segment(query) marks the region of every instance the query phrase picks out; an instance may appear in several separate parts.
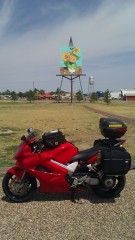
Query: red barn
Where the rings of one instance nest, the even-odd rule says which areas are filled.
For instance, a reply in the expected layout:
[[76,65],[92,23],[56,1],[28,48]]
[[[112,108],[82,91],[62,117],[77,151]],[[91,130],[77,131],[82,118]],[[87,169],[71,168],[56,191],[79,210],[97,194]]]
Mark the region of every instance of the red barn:
[[54,97],[49,93],[45,93],[40,95],[37,97],[40,99],[53,99]]
[[127,94],[125,94],[125,100],[128,101],[135,101],[135,94],[131,93],[133,94],[129,93]]
[[120,93],[122,100],[131,101],[135,101],[135,87],[132,89],[124,89],[126,88],[122,89],[121,90],[121,95]]

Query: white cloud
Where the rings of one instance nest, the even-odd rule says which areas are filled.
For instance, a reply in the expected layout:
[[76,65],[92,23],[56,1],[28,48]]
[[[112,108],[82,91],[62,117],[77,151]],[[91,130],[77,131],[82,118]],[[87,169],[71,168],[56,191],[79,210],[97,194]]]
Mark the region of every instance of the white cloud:
[[48,5],[47,6],[42,8],[41,11],[42,14],[45,15],[49,12],[52,11],[63,11],[69,9],[70,9],[70,5],[69,1],[65,1],[67,0],[63,1],[59,4],[57,1],[56,4],[52,4],[48,2]]
[[1,41],[5,34],[5,32],[10,21],[12,16],[12,1],[9,2],[8,0],[5,0],[3,4],[3,6],[0,10],[0,41]]

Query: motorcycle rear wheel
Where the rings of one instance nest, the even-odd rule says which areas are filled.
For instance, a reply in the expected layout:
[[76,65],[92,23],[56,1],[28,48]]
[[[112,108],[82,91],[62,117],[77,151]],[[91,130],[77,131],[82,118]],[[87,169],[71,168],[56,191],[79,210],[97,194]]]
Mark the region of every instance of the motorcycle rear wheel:
[[2,183],[2,187],[5,194],[12,202],[17,202],[19,203],[27,201],[31,199],[33,195],[36,190],[37,186],[37,182],[36,179],[28,175],[24,178],[22,182],[14,175],[8,172],[4,177]]
[[[92,186],[92,190],[100,197],[105,198],[114,198],[118,196],[119,196],[120,192],[124,189],[126,181],[126,176],[124,175],[122,176],[113,177],[112,180],[114,177],[114,183],[112,187],[112,188],[105,186],[104,181],[100,181],[102,182],[96,186]],[[107,179],[105,175],[104,179]]]

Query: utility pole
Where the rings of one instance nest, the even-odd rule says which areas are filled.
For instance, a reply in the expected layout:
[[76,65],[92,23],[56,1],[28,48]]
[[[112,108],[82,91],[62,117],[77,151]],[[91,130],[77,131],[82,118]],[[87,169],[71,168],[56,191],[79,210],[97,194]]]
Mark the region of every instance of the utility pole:
[[35,88],[34,85],[34,80],[33,82],[33,93]]

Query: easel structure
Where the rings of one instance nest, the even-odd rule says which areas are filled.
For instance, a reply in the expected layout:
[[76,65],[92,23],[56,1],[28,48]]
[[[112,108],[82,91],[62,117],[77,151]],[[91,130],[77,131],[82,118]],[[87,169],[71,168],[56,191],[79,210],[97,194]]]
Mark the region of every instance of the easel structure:
[[83,97],[83,91],[81,82],[81,78],[80,77],[82,76],[86,76],[86,74],[72,75],[62,75],[59,74],[55,76],[61,76],[62,77],[59,90],[58,97],[58,103],[60,100],[60,94],[62,86],[63,80],[63,78],[65,78],[71,81],[71,104],[73,100],[73,81],[74,79],[79,78],[80,86],[82,94]]
[[[61,78],[62,76],[59,90],[58,97],[58,103],[60,100],[60,94],[62,86],[63,80],[65,78],[71,81],[71,104],[73,101],[73,80],[77,78],[79,78],[80,86],[82,95],[83,97],[83,91],[81,81],[81,76],[86,76],[86,74],[69,74],[65,75],[64,73],[64,75],[60,74],[55,75],[57,76],[61,76]],[[72,37],[70,37],[69,46],[71,46],[72,48],[73,44]]]

